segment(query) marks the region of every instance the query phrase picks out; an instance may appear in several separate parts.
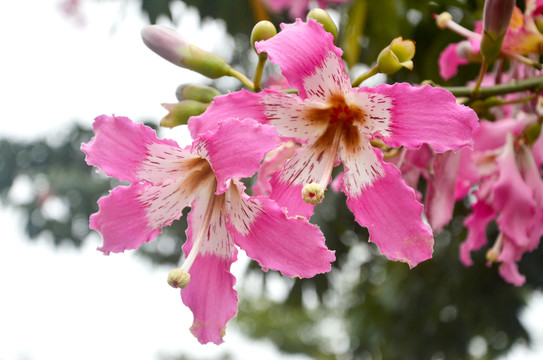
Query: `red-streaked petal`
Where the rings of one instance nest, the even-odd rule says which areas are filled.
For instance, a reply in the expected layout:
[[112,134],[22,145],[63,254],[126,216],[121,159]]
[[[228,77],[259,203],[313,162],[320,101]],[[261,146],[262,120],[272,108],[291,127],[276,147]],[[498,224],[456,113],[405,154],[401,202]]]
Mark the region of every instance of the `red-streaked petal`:
[[259,168],[260,164],[266,153],[274,149],[280,144],[280,140],[275,129],[271,126],[261,124],[251,119],[240,120],[229,119],[220,123],[216,131],[203,134],[193,144],[193,152],[209,161],[217,179],[217,193],[222,193],[227,190],[229,180],[233,178],[251,177]]
[[190,308],[194,316],[194,320],[191,330],[202,344],[210,342],[221,344],[227,321],[233,317],[237,310],[237,294],[233,287],[235,283],[235,278],[230,272],[230,266],[236,259],[237,250],[234,245],[233,238],[226,226],[226,218],[225,195],[213,195],[210,190],[206,193],[202,192],[198,199],[193,202],[191,211],[188,216],[187,241],[183,248],[186,257],[190,253],[203,222],[203,219],[210,196],[216,196],[212,217],[209,226],[195,260],[189,271],[191,277],[189,283],[185,289],[181,290],[181,294],[184,304]]
[[92,215],[90,219],[90,228],[100,232],[103,238],[103,246],[98,249],[107,254],[114,252],[121,252],[125,250],[138,248],[144,242],[151,241],[161,232],[161,228],[170,224],[181,216],[183,208],[190,204],[190,198],[184,197],[183,193],[179,191],[179,184],[173,183],[165,185],[154,186],[149,184],[138,183],[130,186],[118,186],[108,196],[100,198],[98,202],[100,208],[98,212]]
[[[344,186],[343,190],[348,197],[347,204],[355,216],[356,221],[361,225],[367,227],[370,234],[370,241],[376,243],[382,253],[390,259],[405,262],[412,268],[422,261],[431,258],[433,250],[433,236],[428,226],[422,222],[422,205],[416,201],[415,192],[403,182],[400,171],[392,164],[381,162],[381,166],[383,170],[383,176],[373,180],[371,184],[363,188],[358,193],[352,194],[348,191],[353,188]],[[381,161],[382,156],[379,151],[375,149],[376,154]]]
[[387,144],[394,147],[404,146],[410,148],[417,148],[424,143],[431,145],[437,152],[443,152],[447,150],[457,151],[461,147],[471,145],[472,141],[472,132],[478,125],[478,119],[476,113],[470,108],[456,103],[456,98],[446,90],[429,86],[415,87],[405,83],[397,83],[393,85],[382,84],[374,88],[361,88],[361,90],[389,97],[392,103],[389,133],[383,134],[383,141]]
[[176,163],[183,160],[187,156],[191,157],[189,152],[181,150],[175,141],[166,139],[158,139],[154,130],[141,124],[136,124],[126,117],[122,117],[102,115],[95,119],[93,127],[96,134],[87,144],[82,144],[81,149],[86,155],[87,164],[99,167],[106,174],[117,178],[122,181],[136,182],[142,180],[147,180],[153,182],[160,182],[167,178],[176,177],[171,171],[175,171]]
[[302,98],[314,98],[325,99],[328,95],[349,90],[351,86],[348,78],[344,70],[344,64],[341,59],[342,51],[334,45],[333,36],[324,30],[323,26],[311,19],[306,23],[299,19],[293,24],[281,24],[283,30],[269,40],[257,42],[255,46],[259,52],[267,52],[271,61],[279,65],[290,86],[296,88]]
[[339,155],[345,169],[343,176],[343,187],[347,193],[354,197],[359,196],[363,192],[365,188],[370,187],[377,180],[385,175],[382,163],[365,138],[361,138],[356,147],[348,146],[343,142],[340,144]]
[[234,234],[236,244],[246,251],[247,255],[255,260],[265,269],[279,270],[283,275],[305,278],[330,271],[331,267],[330,263],[335,260],[334,253],[326,248],[323,235],[317,226],[310,224],[305,218],[288,218],[284,210],[279,207],[274,201],[264,197],[250,197],[240,193],[238,187],[230,189],[229,225]]

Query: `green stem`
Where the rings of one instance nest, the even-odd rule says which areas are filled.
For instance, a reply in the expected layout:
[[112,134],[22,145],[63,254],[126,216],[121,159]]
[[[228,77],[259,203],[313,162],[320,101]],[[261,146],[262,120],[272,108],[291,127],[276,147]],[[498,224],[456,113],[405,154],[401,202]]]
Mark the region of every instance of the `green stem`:
[[254,91],[257,92],[261,91],[261,79],[265,63],[266,63],[267,59],[268,58],[267,53],[260,53],[258,57],[258,63],[255,71],[254,80]]
[[254,83],[248,78],[243,74],[236,70],[232,68],[231,67],[229,75],[236,78],[237,79],[250,90],[254,91],[255,87]]
[[[485,87],[480,87],[476,98],[482,99],[494,96],[530,90],[535,90],[543,88],[543,76],[537,76],[539,77],[530,78],[525,80],[515,81],[508,83]],[[471,95],[474,89],[473,87],[462,86],[460,87],[442,87],[450,92],[457,97],[467,97]]]
[[369,70],[361,75],[355,80],[353,81],[352,86],[355,87],[359,86],[363,81],[378,73],[378,66],[376,65]]
[[488,68],[488,63],[484,57],[483,58],[480,70],[475,87],[472,90],[470,97],[474,98],[478,97],[481,85]]

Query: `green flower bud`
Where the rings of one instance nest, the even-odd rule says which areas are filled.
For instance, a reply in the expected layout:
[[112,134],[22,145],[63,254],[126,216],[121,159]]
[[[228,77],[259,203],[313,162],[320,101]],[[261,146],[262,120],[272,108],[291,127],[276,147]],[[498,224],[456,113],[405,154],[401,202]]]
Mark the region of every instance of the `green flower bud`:
[[490,61],[494,59],[499,55],[505,35],[510,23],[514,7],[515,7],[515,0],[486,0],[484,5],[483,24],[483,31],[481,43],[481,52],[484,58]]
[[220,56],[203,50],[192,44],[188,44],[177,32],[172,29],[158,25],[150,25],[143,28],[141,33],[144,43],[153,51],[165,59],[177,65],[199,73],[207,77],[214,79],[231,74],[231,67]]
[[401,36],[393,40],[390,45],[383,49],[379,55],[377,60],[378,72],[386,74],[393,74],[403,68],[411,70],[413,69],[413,64],[412,59],[415,54],[415,43],[411,40],[404,40]]
[[307,15],[307,19],[312,19],[322,24],[325,30],[330,33],[334,36],[334,42],[337,38],[338,34],[338,30],[336,25],[328,13],[324,10],[319,8],[315,8],[310,11]]
[[188,85],[182,85],[177,88],[176,92],[176,96],[179,101],[185,100],[185,99],[198,101],[204,103],[210,103],[215,96],[222,95],[219,91],[213,87],[201,85],[190,84]]
[[541,133],[541,125],[539,122],[535,122],[535,123],[528,125],[524,130],[525,137],[528,144],[532,145],[536,142],[539,137]]
[[255,50],[254,46],[255,42],[269,39],[276,35],[277,31],[275,25],[269,21],[264,20],[257,23],[254,27],[252,31],[250,40],[252,45]]
[[193,100],[183,100],[175,104],[162,104],[163,107],[169,111],[168,115],[167,115],[161,120],[160,125],[164,127],[172,128],[179,125],[186,125],[188,121],[191,116],[196,116],[202,114],[207,108],[209,104]]

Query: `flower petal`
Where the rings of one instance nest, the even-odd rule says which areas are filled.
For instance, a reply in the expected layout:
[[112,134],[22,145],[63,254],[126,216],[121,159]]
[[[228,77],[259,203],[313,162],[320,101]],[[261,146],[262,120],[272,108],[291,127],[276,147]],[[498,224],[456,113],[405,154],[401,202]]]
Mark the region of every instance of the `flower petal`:
[[513,146],[513,137],[510,135],[502,153],[496,160],[499,170],[499,177],[493,186],[494,194],[494,207],[499,213],[497,220],[500,230],[520,248],[527,248],[531,242],[529,231],[536,215],[536,205],[534,200],[532,191],[523,180],[516,162],[515,153]]
[[311,98],[323,99],[332,94],[349,90],[351,86],[348,77],[345,72],[345,66],[341,59],[342,51],[334,45],[333,36],[324,30],[323,26],[311,19],[306,23],[298,19],[294,24],[281,24],[282,31],[268,40],[256,42],[255,47],[260,52],[267,52],[271,62],[279,65],[290,86],[297,89],[302,99]]
[[463,146],[472,145],[472,132],[478,125],[478,119],[476,113],[470,108],[456,103],[456,98],[446,90],[429,86],[415,87],[405,83],[397,83],[393,85],[382,84],[374,88],[360,88],[364,91],[377,94],[381,94],[391,99],[392,103],[389,134],[383,134],[383,141],[387,144],[394,147],[404,146],[410,148],[417,148],[424,143],[431,145],[438,153],[448,150],[456,151]]
[[254,93],[243,89],[240,91],[215,97],[204,113],[198,116],[194,116],[190,118],[188,125],[191,135],[194,139],[209,131],[214,132],[218,127],[219,123],[227,119],[237,119],[242,120],[248,118],[255,120],[261,123],[265,124],[267,121],[264,111],[264,107],[260,100],[262,95],[276,92],[266,89],[260,93]]
[[[392,164],[382,162],[382,155],[379,150],[373,149],[381,162],[382,176],[375,179],[367,186],[357,190],[354,186],[345,185],[343,190],[348,197],[347,204],[355,216],[356,221],[361,225],[367,227],[370,234],[370,241],[375,242],[382,253],[390,259],[406,262],[411,268],[425,260],[431,258],[433,250],[433,236],[428,226],[422,222],[422,205],[416,201],[414,190],[406,185],[402,180],[400,171]],[[348,184],[345,180],[343,184]]]
[[460,246],[460,261],[466,266],[470,266],[474,263],[471,258],[470,253],[479,249],[487,243],[486,230],[488,223],[493,220],[496,214],[492,207],[481,200],[478,200],[471,208],[472,212],[465,220],[464,224],[468,231],[466,239]]
[[252,186],[253,194],[256,195],[269,196],[272,189],[270,181],[270,177],[277,171],[283,168],[284,162],[292,157],[299,146],[291,141],[288,142],[284,143],[277,148],[268,153],[265,157],[258,172],[256,183]]
[[217,179],[217,193],[223,193],[227,189],[229,179],[251,177],[258,169],[265,154],[277,147],[281,142],[273,126],[263,125],[251,119],[240,120],[234,119],[229,119],[220,123],[215,132],[206,132],[193,142],[193,152],[209,161]]
[[330,271],[331,267],[330,263],[335,260],[334,253],[326,249],[324,236],[317,226],[310,224],[305,218],[287,218],[285,210],[281,209],[275,202],[265,197],[249,197],[240,191],[237,186],[231,188],[229,192],[230,196],[229,222],[231,230],[234,234],[236,244],[246,251],[247,255],[258,262],[260,266],[266,269],[279,270],[284,275],[305,278]]
[[458,55],[457,50],[460,44],[461,43],[455,43],[447,46],[440,55],[438,61],[439,67],[439,71],[441,76],[444,80],[448,80],[456,75],[459,66],[469,64],[468,60],[463,58]]
[[524,250],[517,247],[512,240],[505,236],[503,248],[499,257],[498,256],[498,260],[501,264],[499,270],[499,272],[503,279],[512,284],[516,286],[522,286],[525,282],[525,276],[521,275],[518,269],[517,263],[521,258]]
[[230,272],[230,266],[236,259],[237,253],[232,236],[226,227],[225,206],[225,195],[213,195],[210,191],[206,194],[202,192],[202,196],[193,202],[192,209],[188,216],[187,241],[183,247],[186,257],[190,253],[203,222],[203,217],[206,211],[206,206],[209,202],[209,196],[216,196],[211,222],[199,249],[196,258],[189,271],[190,281],[186,288],[180,291],[184,304],[190,308],[194,316],[194,320],[191,330],[202,344],[212,342],[216,344],[221,344],[227,321],[233,317],[237,310],[237,294],[233,287],[235,283],[235,278]]
[[433,176],[428,182],[425,205],[425,213],[432,228],[435,232],[439,232],[452,220],[455,203],[455,191],[456,181],[460,160],[460,153],[455,153],[451,151],[436,155],[433,162]]
[[[189,283],[185,289],[181,290],[181,294],[184,304],[190,308],[194,316],[194,320],[191,331],[197,338],[200,343],[204,344],[210,342],[217,344],[222,343],[225,332],[226,323],[236,314],[238,298],[237,293],[233,288],[235,282],[235,278],[230,272],[230,266],[236,258],[235,254],[230,260],[209,254],[204,255],[199,255],[191,267],[190,274],[191,278]],[[238,251],[234,249],[235,253]]]
[[144,242],[151,241],[161,232],[161,228],[170,224],[181,216],[183,208],[191,203],[179,192],[179,186],[175,183],[159,186],[155,186],[148,184],[139,183],[129,186],[118,186],[108,196],[100,198],[98,202],[100,208],[98,212],[92,215],[90,219],[90,228],[102,233],[104,245],[98,249],[107,254],[114,252],[121,252],[125,250],[138,248]]
[[136,124],[126,117],[121,117],[102,115],[95,119],[93,127],[96,134],[87,144],[82,144],[81,149],[86,155],[87,163],[98,167],[109,176],[115,177],[122,181],[136,182],[142,180],[147,180],[155,183],[175,176],[171,171],[176,169],[176,162],[181,161],[191,153],[181,150],[175,141],[166,139],[158,139],[154,130],[141,124]]

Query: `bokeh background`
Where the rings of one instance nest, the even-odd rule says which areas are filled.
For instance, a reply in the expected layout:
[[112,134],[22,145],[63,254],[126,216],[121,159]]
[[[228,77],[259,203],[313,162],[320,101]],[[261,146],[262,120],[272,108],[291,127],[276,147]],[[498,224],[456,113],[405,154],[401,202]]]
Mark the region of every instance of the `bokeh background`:
[[[249,34],[256,21],[266,18],[277,24],[290,21],[288,13],[272,14],[257,0],[24,0],[0,3],[0,37],[3,50],[0,59],[0,227],[0,359],[207,359],[543,359],[543,252],[541,248],[524,256],[519,266],[527,281],[520,289],[501,280],[495,267],[485,266],[485,249],[474,253],[474,266],[466,268],[458,261],[458,249],[466,234],[462,224],[468,210],[467,204],[457,203],[453,220],[436,238],[434,257],[411,270],[404,264],[387,261],[368,240],[368,232],[355,223],[342,195],[329,191],[310,221],[320,226],[337,258],[331,273],[304,280],[285,278],[274,272],[264,273],[242,254],[234,267],[240,300],[238,314],[228,325],[225,345],[202,345],[188,332],[193,316],[183,305],[177,292],[166,284],[167,272],[179,264],[186,222],[177,221],[155,240],[136,251],[106,256],[96,250],[101,237],[88,229],[88,216],[97,210],[96,200],[118,184],[87,166],[78,147],[92,137],[92,118],[104,113],[127,116],[156,128],[166,112],[159,104],[174,101],[177,85],[192,83],[213,85],[223,92],[236,90],[240,85],[230,78],[212,81],[164,61],[144,47],[139,34],[141,27],[152,22],[171,26],[201,48],[218,53],[239,70],[251,76],[257,59],[249,42]],[[340,27],[340,43],[349,72],[356,75],[373,64],[380,50],[398,35],[416,41],[415,69],[373,81],[421,83],[424,79],[447,85],[462,85],[477,76],[477,66],[464,66],[457,77],[446,83],[438,75],[437,58],[446,45],[461,38],[435,26],[432,14],[448,10],[456,20],[470,29],[481,16],[483,0],[451,0],[429,1],[405,0],[356,0],[329,10]],[[172,130],[158,129],[160,136],[176,139],[181,145],[190,142],[185,128],[179,127]],[[496,237],[496,226],[489,226],[488,238]],[[278,69],[268,65],[266,77]]]

